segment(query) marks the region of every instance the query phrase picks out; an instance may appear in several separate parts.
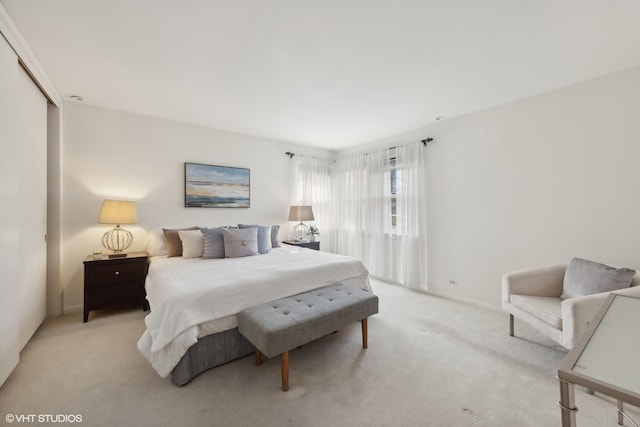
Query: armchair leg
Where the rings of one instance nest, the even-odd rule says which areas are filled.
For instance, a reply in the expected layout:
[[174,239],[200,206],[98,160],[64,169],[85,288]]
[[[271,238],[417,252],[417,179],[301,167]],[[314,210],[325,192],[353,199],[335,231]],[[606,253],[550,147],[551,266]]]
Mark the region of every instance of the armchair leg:
[[514,318],[513,314],[510,314],[509,317],[509,333],[512,338],[514,335]]

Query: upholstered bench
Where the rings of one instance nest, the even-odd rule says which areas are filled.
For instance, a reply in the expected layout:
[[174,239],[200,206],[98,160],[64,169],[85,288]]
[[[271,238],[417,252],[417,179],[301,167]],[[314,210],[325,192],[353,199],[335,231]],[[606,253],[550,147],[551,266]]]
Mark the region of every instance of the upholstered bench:
[[284,298],[249,308],[239,313],[238,321],[240,333],[256,347],[256,365],[260,365],[262,353],[270,358],[279,354],[281,361],[282,391],[288,391],[289,361],[289,351],[333,332],[351,323],[359,321],[362,323],[362,338],[363,348],[367,348],[367,317],[378,312],[378,297],[370,292],[340,284],[336,284],[293,296]]

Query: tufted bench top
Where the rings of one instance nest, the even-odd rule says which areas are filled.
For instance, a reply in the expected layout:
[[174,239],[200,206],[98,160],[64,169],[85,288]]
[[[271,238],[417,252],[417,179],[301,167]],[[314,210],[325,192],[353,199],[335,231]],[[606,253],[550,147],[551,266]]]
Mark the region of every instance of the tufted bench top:
[[340,284],[336,284],[293,296],[248,308],[239,313],[238,321],[240,333],[244,336],[258,349],[269,358],[290,350],[329,334],[351,323],[360,321],[378,312],[378,297],[370,292]]

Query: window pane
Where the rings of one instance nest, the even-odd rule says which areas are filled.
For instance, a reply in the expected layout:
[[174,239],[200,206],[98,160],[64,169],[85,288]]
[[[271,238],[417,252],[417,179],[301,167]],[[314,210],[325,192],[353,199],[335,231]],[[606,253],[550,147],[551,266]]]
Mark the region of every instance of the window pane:
[[396,171],[397,170],[393,169],[391,171],[391,194],[396,194]]

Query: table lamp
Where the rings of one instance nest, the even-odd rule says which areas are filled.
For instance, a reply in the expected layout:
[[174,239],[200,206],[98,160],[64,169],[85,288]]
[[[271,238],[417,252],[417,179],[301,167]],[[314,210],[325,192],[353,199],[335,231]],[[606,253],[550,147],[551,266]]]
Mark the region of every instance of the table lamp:
[[297,241],[301,241],[306,240],[309,233],[309,227],[301,221],[313,221],[314,217],[311,205],[304,205],[302,206],[291,206],[288,221],[298,221],[300,223],[294,226],[293,231],[294,236]]
[[137,219],[136,204],[132,201],[104,200],[101,209],[98,221],[101,224],[115,224],[116,226],[104,234],[102,238],[102,245],[114,253],[109,254],[109,258],[115,258],[126,257],[125,250],[130,247],[133,241],[132,233],[122,228],[120,224],[137,224]]

